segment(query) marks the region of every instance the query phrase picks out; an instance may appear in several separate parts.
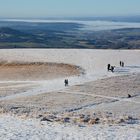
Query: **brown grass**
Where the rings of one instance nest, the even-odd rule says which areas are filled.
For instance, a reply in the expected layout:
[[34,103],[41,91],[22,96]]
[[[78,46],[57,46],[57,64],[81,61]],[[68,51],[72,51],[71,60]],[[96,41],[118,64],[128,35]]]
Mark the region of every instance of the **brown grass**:
[[3,80],[42,80],[53,79],[63,77],[71,76],[80,74],[80,69],[78,67],[71,65],[66,64],[50,63],[33,62],[31,63],[21,63],[15,62],[11,63],[5,62],[0,62],[0,79]]

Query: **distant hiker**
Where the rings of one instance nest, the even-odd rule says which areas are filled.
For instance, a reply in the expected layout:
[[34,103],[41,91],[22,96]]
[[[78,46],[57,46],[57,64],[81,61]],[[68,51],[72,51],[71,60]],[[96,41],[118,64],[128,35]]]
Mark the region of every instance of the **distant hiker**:
[[67,87],[69,85],[68,78],[67,80]]
[[120,61],[120,66],[122,66],[122,61]]
[[112,66],[111,67],[111,72],[114,72],[114,68],[116,67]]
[[124,67],[124,62],[122,61],[120,61],[120,66],[123,67]]
[[66,79],[64,80],[65,86],[68,86],[68,79]]
[[109,63],[107,66],[107,70],[109,71],[111,66]]
[[122,67],[124,67],[124,62],[122,62]]
[[65,79],[64,82],[65,86],[67,86],[67,79]]
[[128,93],[128,98],[129,98],[133,97],[129,94]]

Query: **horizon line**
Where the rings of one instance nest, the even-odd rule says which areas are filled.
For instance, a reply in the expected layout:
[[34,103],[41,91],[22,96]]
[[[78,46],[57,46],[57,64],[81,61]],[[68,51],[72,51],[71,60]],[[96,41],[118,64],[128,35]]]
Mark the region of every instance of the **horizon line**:
[[29,17],[0,17],[0,19],[67,19],[76,18],[74,19],[79,18],[83,19],[82,18],[84,19],[87,18],[111,18],[115,17],[113,18],[117,17],[115,18],[121,17],[119,18],[123,17],[121,18],[128,17],[133,17],[134,16],[135,17],[140,16],[140,14],[130,14],[132,15],[128,14],[130,15],[100,15],[94,16],[96,15],[92,16],[53,16],[39,17],[33,17],[35,16]]

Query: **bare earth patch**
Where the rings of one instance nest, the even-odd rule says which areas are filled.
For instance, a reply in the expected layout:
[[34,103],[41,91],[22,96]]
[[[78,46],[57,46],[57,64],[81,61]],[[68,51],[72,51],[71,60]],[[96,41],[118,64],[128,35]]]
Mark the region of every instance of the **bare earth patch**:
[[75,66],[66,64],[48,63],[35,62],[31,63],[17,63],[19,62],[11,63],[1,62],[0,65],[0,80],[11,81],[11,80],[18,81],[18,80],[20,81],[25,80],[23,81],[30,80],[41,80],[54,79],[62,77],[66,77],[70,76],[77,75],[80,73],[79,70],[79,68]]
[[27,63],[21,62],[23,63],[17,62],[11,62],[13,63],[5,62],[0,62],[0,97],[3,97],[10,96],[22,93],[25,93],[26,91],[30,91],[40,86],[40,81],[50,80],[60,78],[66,77],[79,75],[81,71],[82,70],[78,67],[73,65],[64,64],[60,63],[61,64],[55,63],[51,63],[33,62]]

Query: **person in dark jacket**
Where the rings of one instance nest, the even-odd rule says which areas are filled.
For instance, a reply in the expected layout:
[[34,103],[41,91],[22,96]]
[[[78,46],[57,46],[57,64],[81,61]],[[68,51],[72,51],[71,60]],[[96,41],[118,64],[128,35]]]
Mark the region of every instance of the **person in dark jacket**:
[[64,80],[65,86],[68,86],[68,79],[66,79]]
[[107,66],[107,70],[109,71],[111,66],[109,63]]
[[129,94],[128,93],[128,98],[129,98],[133,97]]
[[122,66],[122,61],[120,61],[120,66]]
[[122,62],[122,67],[124,67],[124,62]]

